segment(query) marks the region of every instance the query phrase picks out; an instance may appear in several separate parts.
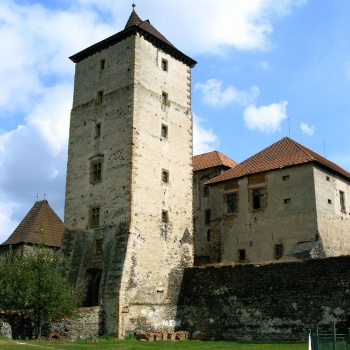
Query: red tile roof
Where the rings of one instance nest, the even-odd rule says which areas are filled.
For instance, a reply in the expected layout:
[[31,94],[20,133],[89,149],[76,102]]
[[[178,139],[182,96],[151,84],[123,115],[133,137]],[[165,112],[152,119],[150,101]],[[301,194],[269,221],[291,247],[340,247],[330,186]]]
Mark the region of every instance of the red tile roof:
[[37,201],[15,230],[7,240],[0,245],[13,245],[22,243],[39,244],[45,244],[52,247],[60,247],[64,229],[64,225],[62,221],[49,205],[47,201],[43,200],[44,201]]
[[320,164],[332,170],[350,180],[350,173],[343,169],[337,165],[309,149],[289,138],[286,137],[275,143],[244,161],[233,168],[214,178],[207,182],[207,184],[211,184],[245,176],[251,174],[278,169],[291,166],[312,162]]
[[130,36],[135,35],[138,33],[144,37],[144,39],[150,42],[154,45],[178,60],[191,67],[195,66],[197,62],[192,59],[181,52],[150,24],[149,20],[142,21],[134,10],[134,8],[128,20],[124,30],[115,34],[110,37],[105,39],[100,42],[95,44],[72,56],[70,58],[75,64],[92,55],[118,43]]
[[193,159],[193,171],[196,171],[205,169],[218,166],[224,166],[228,168],[232,168],[236,166],[237,164],[236,162],[218,151],[213,151],[211,152],[194,156]]

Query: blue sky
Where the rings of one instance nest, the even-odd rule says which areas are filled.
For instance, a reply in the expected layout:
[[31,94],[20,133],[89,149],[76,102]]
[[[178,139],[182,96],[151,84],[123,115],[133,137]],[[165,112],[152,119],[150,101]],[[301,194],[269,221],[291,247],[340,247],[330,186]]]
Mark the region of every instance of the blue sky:
[[[349,0],[178,0],[136,0],[136,11],[142,20],[149,19],[153,25],[179,49],[199,62],[192,72],[192,107],[194,115],[194,149],[196,154],[218,149],[239,163],[286,135],[333,161],[345,169],[350,170],[349,138],[350,124],[350,23],[349,19],[350,4]],[[0,67],[0,244],[9,236],[37,199],[45,198],[63,220],[69,117],[73,92],[74,65],[67,57],[123,29],[132,9],[132,0],[0,0],[0,32],[1,44]]]

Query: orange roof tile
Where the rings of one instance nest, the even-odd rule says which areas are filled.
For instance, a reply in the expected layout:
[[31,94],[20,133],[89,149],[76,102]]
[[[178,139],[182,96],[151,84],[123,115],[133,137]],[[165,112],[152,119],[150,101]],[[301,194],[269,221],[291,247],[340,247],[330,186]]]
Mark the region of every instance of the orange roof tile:
[[7,240],[0,245],[12,245],[21,243],[42,244],[44,243],[49,246],[54,247],[60,247],[64,229],[64,225],[62,221],[49,205],[47,201],[43,200],[44,201],[37,201],[15,230]]
[[211,152],[194,156],[193,159],[193,171],[196,171],[205,169],[218,166],[224,166],[228,168],[232,168],[236,166],[237,164],[236,162],[218,151],[213,151]]
[[348,179],[350,179],[350,173],[346,171],[337,165],[309,149],[289,138],[286,137],[275,143],[244,161],[233,168],[208,181],[207,184],[211,184],[256,173],[273,170],[305,163],[314,162],[318,163],[334,171]]

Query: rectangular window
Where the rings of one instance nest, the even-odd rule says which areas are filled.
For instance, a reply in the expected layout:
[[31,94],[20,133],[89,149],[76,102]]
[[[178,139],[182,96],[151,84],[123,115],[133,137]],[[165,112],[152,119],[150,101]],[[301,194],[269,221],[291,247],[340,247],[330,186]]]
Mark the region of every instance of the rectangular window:
[[164,210],[162,212],[162,223],[164,223],[164,224],[169,222],[169,220],[168,211]]
[[245,261],[246,259],[246,254],[245,249],[239,249],[238,252],[238,257],[239,261]]
[[168,106],[168,94],[164,92],[162,92],[162,105],[164,106]]
[[101,123],[99,122],[100,123],[96,123],[95,126],[95,138],[96,138],[100,137],[101,133]]
[[168,183],[169,181],[169,172],[165,170],[163,170],[162,173],[162,182],[164,183]]
[[161,135],[163,138],[167,138],[168,136],[168,127],[166,125],[162,124],[161,129]]
[[288,198],[284,199],[284,204],[290,204],[291,202],[291,198]]
[[204,186],[203,191],[203,193],[204,197],[208,197],[209,195],[209,186]]
[[100,208],[98,207],[94,207],[90,209],[90,227],[98,227],[100,223]]
[[345,198],[345,193],[343,191],[339,191],[340,205],[341,211],[346,211]]
[[279,259],[283,257],[284,251],[284,249],[283,244],[276,244],[274,247],[274,255],[275,259]]
[[102,181],[102,163],[103,165],[102,159],[98,159],[100,160],[93,160],[95,161],[91,162],[90,169],[90,183],[94,184],[98,183]]
[[105,91],[101,90],[97,92],[96,100],[96,104],[101,104],[103,101],[104,92]]
[[326,176],[326,181],[330,181],[330,177],[328,176]]
[[237,197],[237,193],[233,193],[235,194],[230,194],[226,195],[227,213],[229,214],[236,213],[238,208]]
[[256,189],[252,190],[252,208],[255,209],[263,209],[265,205],[265,190],[262,188],[258,189]]
[[206,209],[204,214],[205,214],[204,220],[206,225],[210,225],[211,219],[211,211],[210,209]]
[[286,176],[282,176],[283,181],[285,181],[289,180],[290,176],[289,178],[289,175],[284,175]]
[[168,61],[166,59],[162,59],[162,61],[161,66],[163,71],[168,71]]
[[105,69],[105,65],[106,61],[105,59],[101,59],[100,62],[100,70],[104,70]]

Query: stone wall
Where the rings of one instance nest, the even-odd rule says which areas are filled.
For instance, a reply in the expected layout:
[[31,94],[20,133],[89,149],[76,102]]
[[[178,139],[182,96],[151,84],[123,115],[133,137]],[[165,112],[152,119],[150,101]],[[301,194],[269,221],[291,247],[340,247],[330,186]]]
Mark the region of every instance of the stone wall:
[[306,340],[308,329],[319,323],[324,332],[330,331],[332,322],[336,320],[338,332],[346,333],[350,323],[350,256],[343,257],[285,263],[259,264],[198,268],[190,268],[185,270],[178,310],[179,329],[186,330],[195,333],[200,332],[210,338],[229,340],[289,340],[293,341]]

